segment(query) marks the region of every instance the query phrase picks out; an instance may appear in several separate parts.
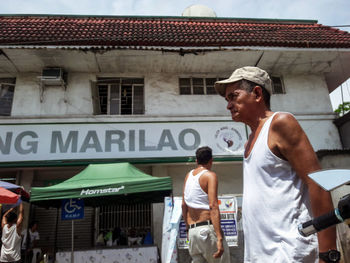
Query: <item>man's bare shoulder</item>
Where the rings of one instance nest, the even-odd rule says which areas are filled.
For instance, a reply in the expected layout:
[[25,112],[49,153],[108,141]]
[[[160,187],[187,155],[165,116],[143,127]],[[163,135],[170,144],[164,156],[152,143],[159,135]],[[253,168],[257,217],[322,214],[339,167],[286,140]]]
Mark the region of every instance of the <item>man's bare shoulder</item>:
[[271,135],[268,137],[272,145],[276,145],[278,149],[284,157],[288,160],[291,158],[290,154],[298,148],[294,148],[309,144],[307,136],[302,128],[296,119],[292,114],[286,113],[277,113],[271,124]]
[[202,177],[207,179],[208,180],[216,180],[217,178],[217,176],[215,172],[208,170],[208,171],[204,173]]
[[277,112],[274,117],[272,123],[273,126],[284,125],[282,126],[289,125],[294,125],[298,123],[296,119],[293,114],[286,112]]
[[300,125],[296,119],[292,114],[284,112],[280,112],[275,115],[273,120],[271,124],[271,127],[272,131],[282,136],[284,136],[295,133],[297,131],[301,130]]

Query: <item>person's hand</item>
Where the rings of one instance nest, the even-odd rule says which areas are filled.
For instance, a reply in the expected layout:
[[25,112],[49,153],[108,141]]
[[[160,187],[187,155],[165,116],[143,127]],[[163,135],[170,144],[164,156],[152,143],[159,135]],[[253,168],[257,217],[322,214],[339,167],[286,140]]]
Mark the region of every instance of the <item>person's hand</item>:
[[217,243],[217,251],[213,254],[213,258],[220,258],[222,255],[224,251],[223,245],[223,241],[222,240],[218,240]]

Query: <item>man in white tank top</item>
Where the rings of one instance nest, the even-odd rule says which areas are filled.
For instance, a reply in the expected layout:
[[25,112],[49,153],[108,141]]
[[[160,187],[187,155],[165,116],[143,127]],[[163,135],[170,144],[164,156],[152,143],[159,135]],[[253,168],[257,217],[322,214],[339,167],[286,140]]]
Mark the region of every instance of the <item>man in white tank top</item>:
[[220,225],[220,214],[217,195],[218,183],[216,174],[210,170],[212,166],[212,150],[208,147],[202,147],[197,149],[196,154],[197,167],[186,175],[183,191],[182,209],[182,213],[188,233],[189,245],[189,252],[192,258],[192,263],[215,263],[230,263],[229,249]]
[[21,258],[21,234],[23,218],[23,205],[24,204],[20,203],[18,216],[13,212],[14,208],[12,208],[5,212],[2,218],[1,226],[2,228],[2,236],[1,240],[2,242],[0,258],[0,263],[7,262],[11,262],[15,263],[20,262]]
[[[230,78],[216,82],[215,87],[218,93],[227,100],[227,108],[230,112],[234,121],[244,123],[250,127],[251,133],[245,146],[243,173],[244,178],[242,211],[245,248],[245,262],[308,262],[337,262],[327,259],[329,250],[336,250],[336,236],[335,227],[329,228],[309,237],[303,237],[298,232],[298,224],[331,211],[333,206],[330,194],[322,189],[306,175],[320,169],[318,159],[306,135],[292,114],[280,112],[275,113],[270,110],[271,81],[266,71],[256,67],[243,67],[234,71]],[[319,260],[318,252],[322,253]]]

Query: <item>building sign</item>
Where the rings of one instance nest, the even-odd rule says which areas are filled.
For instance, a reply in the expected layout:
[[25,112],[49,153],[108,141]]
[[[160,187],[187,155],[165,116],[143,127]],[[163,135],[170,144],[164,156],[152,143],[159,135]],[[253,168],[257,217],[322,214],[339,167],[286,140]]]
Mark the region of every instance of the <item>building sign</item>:
[[[232,196],[219,196],[218,199],[219,203],[220,215],[220,219],[221,227],[224,233],[227,243],[229,247],[238,246],[238,241],[237,218],[237,202],[236,197]],[[188,249],[188,243],[185,222],[181,219],[179,228],[178,245],[179,249]]]
[[62,200],[61,215],[61,219],[64,220],[71,220],[80,219],[84,218],[84,203],[82,199],[64,199]]
[[0,125],[0,162],[80,159],[137,158],[176,157],[193,156],[198,147],[207,145],[213,149],[213,154],[218,156],[242,156],[244,144],[247,140],[245,128],[243,124],[231,122],[176,122],[172,123],[111,123],[89,124],[42,124]]

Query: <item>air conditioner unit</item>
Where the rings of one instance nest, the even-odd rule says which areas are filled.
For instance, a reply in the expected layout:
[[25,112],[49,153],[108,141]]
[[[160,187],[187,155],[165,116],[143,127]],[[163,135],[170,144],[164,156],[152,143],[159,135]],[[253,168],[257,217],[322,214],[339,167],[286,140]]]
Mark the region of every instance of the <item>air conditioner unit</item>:
[[64,86],[66,81],[65,82],[66,74],[62,68],[45,68],[42,70],[42,74],[40,77],[42,84],[46,86]]

